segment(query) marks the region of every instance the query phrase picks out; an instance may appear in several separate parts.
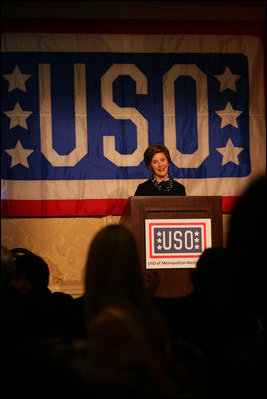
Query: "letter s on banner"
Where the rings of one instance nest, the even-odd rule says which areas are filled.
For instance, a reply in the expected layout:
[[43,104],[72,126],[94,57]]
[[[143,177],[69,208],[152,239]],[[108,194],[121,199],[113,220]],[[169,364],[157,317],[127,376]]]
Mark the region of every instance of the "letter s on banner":
[[118,166],[137,166],[143,161],[143,154],[148,145],[148,122],[134,107],[119,107],[113,100],[113,83],[118,76],[123,75],[129,75],[136,83],[136,94],[147,94],[147,77],[133,64],[113,64],[101,78],[101,91],[102,107],[116,119],[129,119],[137,126],[137,149],[131,154],[120,154],[115,148],[115,136],[104,136],[103,140],[104,154],[105,157]]

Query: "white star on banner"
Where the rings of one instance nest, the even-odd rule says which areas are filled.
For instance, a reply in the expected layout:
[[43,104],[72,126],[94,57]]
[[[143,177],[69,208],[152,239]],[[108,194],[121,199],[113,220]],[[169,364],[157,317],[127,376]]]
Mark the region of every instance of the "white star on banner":
[[229,139],[225,147],[217,148],[215,149],[223,155],[222,164],[222,166],[228,163],[228,162],[232,162],[238,165],[239,165],[238,155],[244,150],[244,147],[235,147],[232,142],[230,138]]
[[220,127],[222,128],[228,125],[229,124],[237,128],[238,128],[238,125],[236,120],[240,115],[243,111],[241,111],[233,109],[230,102],[228,102],[224,110],[216,111],[215,112],[219,115],[222,120],[221,121],[221,125]]
[[21,164],[26,167],[29,168],[28,160],[27,159],[31,154],[34,151],[32,150],[23,148],[23,147],[20,141],[18,140],[15,147],[12,149],[6,149],[5,151],[8,155],[12,157],[11,168],[17,165],[17,164]]
[[236,92],[237,92],[236,84],[237,83],[235,82],[241,78],[241,75],[233,74],[229,68],[227,67],[226,66],[224,73],[219,75],[215,75],[215,76],[220,82],[220,92],[221,92],[227,89],[230,89]]
[[25,83],[31,76],[31,74],[22,74],[17,64],[12,73],[13,74],[5,74],[3,75],[5,79],[9,81],[9,87],[8,92],[12,91],[12,90],[16,89],[16,88],[26,92],[26,88]]
[[32,113],[31,111],[23,111],[18,102],[17,102],[13,110],[11,111],[4,111],[4,112],[10,119],[10,125],[9,129],[10,129],[18,125],[26,129],[28,129],[27,123],[26,120]]

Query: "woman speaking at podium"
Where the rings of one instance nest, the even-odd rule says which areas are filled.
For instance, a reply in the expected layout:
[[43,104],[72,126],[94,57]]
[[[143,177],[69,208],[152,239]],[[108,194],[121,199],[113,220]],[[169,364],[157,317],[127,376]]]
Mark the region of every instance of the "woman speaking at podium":
[[168,148],[162,143],[158,143],[149,146],[144,153],[144,159],[146,166],[149,170],[153,172],[152,177],[143,183],[139,184],[135,192],[135,196],[160,196],[164,195],[179,196],[185,196],[186,194],[184,185],[176,181],[169,176],[168,171],[169,166],[171,159]]

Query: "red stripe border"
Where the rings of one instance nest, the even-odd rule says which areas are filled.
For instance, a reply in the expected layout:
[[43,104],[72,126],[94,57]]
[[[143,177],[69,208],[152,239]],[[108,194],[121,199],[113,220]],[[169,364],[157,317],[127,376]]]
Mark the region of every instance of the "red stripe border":
[[12,217],[45,217],[80,216],[93,216],[116,215],[122,215],[127,200],[123,199],[108,199],[94,200],[88,199],[86,200],[1,200],[1,216]]
[[[126,204],[127,199],[89,199],[85,200],[1,200],[1,217],[59,217],[66,216],[70,217],[91,216],[122,215]],[[239,197],[232,196],[230,197],[222,197],[222,209],[223,213],[230,213],[232,212]]]

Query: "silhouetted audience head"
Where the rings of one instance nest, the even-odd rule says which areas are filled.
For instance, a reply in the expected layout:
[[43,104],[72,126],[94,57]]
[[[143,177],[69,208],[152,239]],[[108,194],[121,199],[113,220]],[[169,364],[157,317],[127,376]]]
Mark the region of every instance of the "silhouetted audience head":
[[14,286],[20,293],[25,294],[32,289],[44,289],[48,287],[49,279],[49,269],[47,264],[41,257],[36,255],[30,251],[26,249],[22,248],[15,248],[11,250],[13,255],[15,263],[16,269],[15,277],[12,283]]
[[[169,355],[170,347],[169,334],[163,319],[153,304],[146,288],[141,268],[137,246],[132,232],[121,224],[107,226],[97,233],[90,246],[86,265],[85,288],[85,317],[89,356],[89,368],[94,380],[99,382],[116,384],[119,389],[119,397],[122,397],[122,389],[124,385],[128,387],[123,396],[128,398],[133,389],[143,393],[145,386],[157,391],[169,389],[169,378],[166,373],[165,364]],[[145,379],[140,378],[141,373]],[[164,386],[161,385],[164,378]],[[111,384],[109,385],[108,396]]]
[[232,249],[237,250],[247,255],[251,254],[256,257],[259,252],[261,257],[264,256],[266,260],[266,251],[256,251],[256,248],[262,248],[258,246],[266,244],[266,231],[265,227],[266,219],[266,177],[259,177],[249,185],[237,203],[230,220],[227,242],[227,246]]
[[138,317],[145,331],[149,333],[151,346],[165,345],[165,339],[168,335],[165,324],[160,315],[152,303],[144,281],[139,258],[139,254],[135,239],[131,231],[121,224],[114,224],[106,227],[99,232],[92,241],[89,251],[86,268],[85,287],[85,320],[87,328],[93,319],[100,313],[106,309],[111,307],[119,308],[124,307],[131,312],[133,311]]
[[5,246],[1,245],[1,288],[3,289],[7,289],[10,285],[15,276],[15,264],[13,259],[12,254]]
[[138,306],[142,304],[145,291],[136,243],[132,234],[127,228],[122,225],[109,225],[98,233],[93,240],[90,247],[87,263],[85,283],[85,287],[87,302],[91,310],[89,313],[91,318],[95,316],[100,310],[109,305],[121,304],[126,299],[134,303]]
[[196,269],[192,269],[191,279],[194,285],[195,291],[206,294],[213,297],[213,299],[217,299],[219,301],[227,302],[227,281],[229,277],[228,268],[228,250],[223,247],[212,247],[204,250],[199,259],[196,266]]
[[242,307],[247,314],[257,312],[264,313],[265,305],[266,273],[266,181],[266,177],[259,177],[252,182],[247,188],[239,200],[234,210],[230,220],[227,245],[231,253],[231,275],[229,279],[229,284],[231,284],[231,291],[234,301],[241,304],[240,308]]

